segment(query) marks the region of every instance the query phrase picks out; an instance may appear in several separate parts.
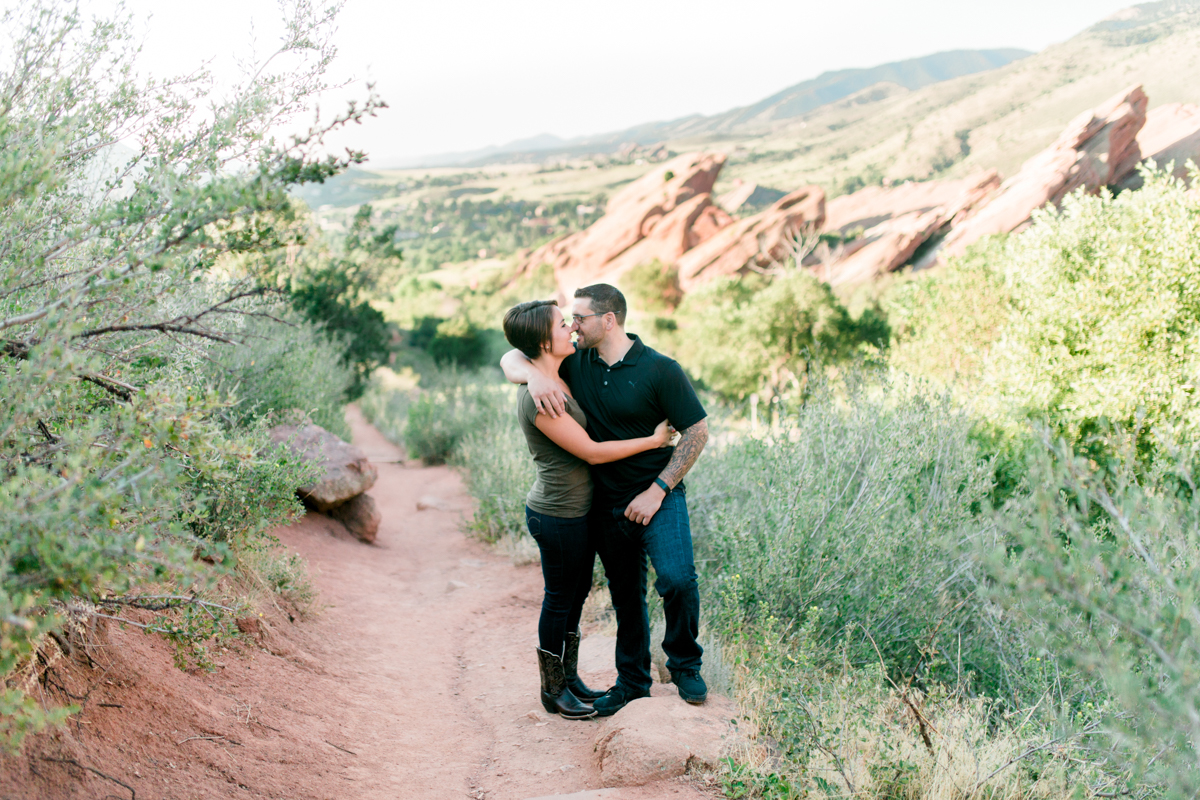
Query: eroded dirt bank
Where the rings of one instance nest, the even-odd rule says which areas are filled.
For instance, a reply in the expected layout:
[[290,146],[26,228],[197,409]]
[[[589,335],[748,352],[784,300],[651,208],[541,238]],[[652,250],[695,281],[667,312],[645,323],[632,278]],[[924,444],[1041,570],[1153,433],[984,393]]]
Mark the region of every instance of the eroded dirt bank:
[[[185,673],[173,667],[170,649],[159,639],[132,629],[107,628],[90,650],[91,667],[83,656],[61,661],[52,671],[51,695],[71,691],[84,710],[62,730],[31,738],[20,757],[0,756],[0,798],[131,798],[139,799],[256,798],[478,798],[514,800],[582,792],[602,785],[592,751],[598,724],[548,718],[538,704],[534,651],[541,584],[537,566],[519,567],[459,532],[471,504],[457,475],[446,467],[424,468],[401,463],[401,454],[351,410],[355,441],[377,463],[380,478],[371,492],[384,518],[375,547],[349,538],[337,523],[314,513],[278,534],[283,543],[308,559],[323,609],[313,619],[290,621],[285,609],[266,611],[260,647],[220,654],[216,673]],[[693,779],[591,794],[609,800],[712,797],[720,794]],[[593,658],[588,681],[607,686],[616,674]],[[421,498],[441,501],[418,511]]]

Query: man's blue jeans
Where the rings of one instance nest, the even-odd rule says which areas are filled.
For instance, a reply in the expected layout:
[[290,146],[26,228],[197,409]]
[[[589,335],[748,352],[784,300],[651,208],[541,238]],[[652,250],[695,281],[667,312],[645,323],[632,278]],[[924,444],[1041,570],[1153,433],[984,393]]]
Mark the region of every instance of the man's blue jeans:
[[646,601],[648,562],[653,565],[657,576],[655,588],[663,601],[666,631],[662,645],[670,671],[700,670],[703,650],[697,641],[700,603],[685,492],[680,488],[665,497],[659,510],[646,528],[623,519],[624,507],[617,511],[602,504],[594,505],[591,516],[596,533],[596,543],[605,571],[618,624],[616,650],[618,685],[637,691],[648,691],[652,685],[650,650],[650,625]]

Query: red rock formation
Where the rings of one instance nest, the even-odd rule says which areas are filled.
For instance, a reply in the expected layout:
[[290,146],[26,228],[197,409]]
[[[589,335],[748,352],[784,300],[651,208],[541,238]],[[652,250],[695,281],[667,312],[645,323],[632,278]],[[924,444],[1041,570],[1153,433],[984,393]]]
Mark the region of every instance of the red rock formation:
[[863,227],[863,233],[840,249],[806,263],[816,263],[816,275],[835,286],[862,282],[898,268],[909,261],[919,246],[960,216],[968,212],[1001,184],[995,169],[960,180],[911,183],[891,188],[869,187],[853,194],[837,198],[828,204],[826,230],[844,233]]
[[729,212],[736,212],[749,198],[757,188],[757,184],[753,182],[747,182],[737,179],[734,183],[734,188],[716,198],[716,202],[722,208]]
[[[660,165],[618,192],[609,200],[605,215],[586,230],[552,241],[532,253],[524,263],[525,270],[531,270],[546,262],[553,267],[561,291],[567,297],[579,286],[606,279],[609,264],[648,236],[672,211],[701,195],[708,195],[727,157],[720,153],[692,153],[682,155]],[[699,201],[685,215],[697,214],[692,220],[698,227],[695,233],[697,240],[724,219],[715,212],[704,213],[705,202]],[[681,235],[685,241],[693,234],[688,231]],[[680,224],[677,214],[669,225]],[[621,267],[633,266],[622,262]]]
[[986,235],[1015,231],[1027,225],[1033,211],[1049,203],[1059,203],[1069,193],[1082,187],[1092,192],[1115,182],[1132,170],[1141,157],[1136,137],[1145,122],[1148,100],[1141,86],[1135,86],[1115,96],[1098,108],[1084,113],[1071,122],[1053,145],[1024,164],[1020,173],[1004,182],[998,193],[977,212],[952,229],[940,253],[944,257],[959,255],[971,244]]
[[914,212],[924,212],[943,207],[957,207],[983,198],[975,196],[983,189],[992,190],[1001,184],[996,170],[987,170],[960,180],[909,182],[890,187],[870,186],[848,195],[843,195],[827,202],[825,232],[837,231],[843,234],[860,227],[869,230],[888,220]]
[[604,265],[601,280],[615,283],[619,277],[640,264],[646,264],[656,260],[666,265],[674,265],[684,253],[710,238],[721,229],[731,224],[734,220],[723,210],[712,203],[712,194],[706,193],[697,196],[677,206],[658,220],[645,238]]
[[682,255],[677,261],[681,286],[686,292],[696,285],[719,276],[737,274],[753,265],[764,267],[788,258],[789,239],[799,231],[820,229],[825,220],[824,191],[818,186],[808,186],[789,194],[759,214],[739,220],[723,228],[710,238]]
[[[1192,104],[1172,103],[1154,108],[1148,113],[1145,124],[1136,138],[1143,160],[1153,160],[1159,169],[1165,169],[1169,164],[1174,163],[1173,175],[1181,179],[1188,179],[1187,161],[1191,159],[1200,164],[1200,106]],[[1116,187],[1123,190],[1140,188],[1142,184],[1141,176],[1135,170],[1116,182]]]

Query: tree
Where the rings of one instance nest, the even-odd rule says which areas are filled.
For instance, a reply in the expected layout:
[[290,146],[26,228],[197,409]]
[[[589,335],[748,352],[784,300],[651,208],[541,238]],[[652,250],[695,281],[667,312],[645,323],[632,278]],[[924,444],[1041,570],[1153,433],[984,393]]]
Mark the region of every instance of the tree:
[[344,350],[342,362],[353,370],[354,380],[348,391],[348,399],[353,400],[361,396],[374,368],[386,362],[389,355],[391,334],[383,314],[370,305],[370,299],[377,296],[383,287],[396,282],[403,255],[394,242],[398,225],[389,225],[378,231],[371,225],[372,207],[365,203],[358,209],[340,255],[336,256],[319,249],[310,252],[302,266],[284,277],[283,282],[290,292],[292,305],[310,321],[322,325],[330,336],[338,339]]

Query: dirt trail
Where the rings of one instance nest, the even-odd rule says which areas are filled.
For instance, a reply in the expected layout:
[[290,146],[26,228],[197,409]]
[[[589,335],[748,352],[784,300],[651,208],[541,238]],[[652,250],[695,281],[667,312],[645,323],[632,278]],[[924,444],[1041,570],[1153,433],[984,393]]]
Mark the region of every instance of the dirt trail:
[[[458,476],[447,467],[424,468],[404,463],[402,454],[351,408],[354,440],[377,465],[380,477],[371,491],[384,520],[374,547],[350,539],[338,524],[316,514],[277,532],[283,544],[306,557],[325,608],[312,620],[290,622],[284,614],[264,618],[263,648],[224,654],[215,675],[175,670],[162,640],[129,630],[111,629],[92,669],[61,670],[60,679],[76,695],[92,688],[81,714],[63,731],[34,737],[21,758],[0,757],[0,798],[130,797],[117,780],[136,790],[136,798],[354,798],[358,800],[471,797],[480,800],[521,800],[583,792],[581,798],[694,800],[720,795],[694,781],[682,779],[641,787],[588,792],[602,786],[592,750],[598,723],[566,721],[544,714],[537,699],[536,623],[542,588],[537,566],[520,567],[460,532],[471,505]],[[593,656],[585,680],[607,686],[616,673]],[[419,511],[419,499],[437,500]]]

